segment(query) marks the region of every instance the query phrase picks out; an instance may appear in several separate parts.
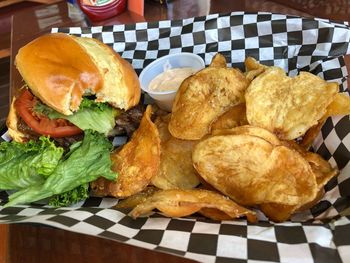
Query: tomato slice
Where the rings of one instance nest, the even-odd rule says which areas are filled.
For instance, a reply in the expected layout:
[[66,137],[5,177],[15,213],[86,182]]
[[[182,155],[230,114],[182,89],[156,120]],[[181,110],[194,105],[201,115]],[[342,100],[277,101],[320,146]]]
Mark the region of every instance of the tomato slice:
[[42,135],[49,136],[56,138],[65,137],[74,135],[78,134],[83,131],[68,121],[64,119],[50,119],[44,115],[35,113],[33,110],[34,107],[38,101],[32,94],[29,90],[25,90],[15,101],[15,107],[18,113],[25,123],[36,132]]

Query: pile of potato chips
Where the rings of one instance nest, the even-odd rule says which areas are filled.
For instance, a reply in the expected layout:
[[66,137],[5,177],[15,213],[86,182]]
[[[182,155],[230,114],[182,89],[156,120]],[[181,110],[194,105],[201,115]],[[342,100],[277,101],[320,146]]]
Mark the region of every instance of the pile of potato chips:
[[114,182],[101,178],[91,184],[93,193],[98,196],[112,196],[126,199],[119,202],[117,207],[133,209],[129,214],[134,217],[149,215],[155,208],[170,217],[180,217],[198,213],[215,220],[226,220],[245,216],[249,222],[254,222],[258,219],[254,210],[259,209],[271,220],[278,222],[288,220],[294,213],[308,209],[320,200],[324,194],[324,186],[332,178],[338,174],[338,170],[334,168],[320,156],[308,150],[327,118],[333,115],[350,114],[350,100],[347,95],[339,93],[338,84],[327,82],[307,72],[302,72],[294,78],[288,77],[284,71],[277,67],[268,67],[260,64],[252,58],[246,58],[246,72],[227,67],[225,58],[218,53],[213,59],[211,65],[184,80],[177,93],[171,113],[151,119],[152,106],[148,106],[138,129],[126,145],[112,153],[113,169],[120,174]]

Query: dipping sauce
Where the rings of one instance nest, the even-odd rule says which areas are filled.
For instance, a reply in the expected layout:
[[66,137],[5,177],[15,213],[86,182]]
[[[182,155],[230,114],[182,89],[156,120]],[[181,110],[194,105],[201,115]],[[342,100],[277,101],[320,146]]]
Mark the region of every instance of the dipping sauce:
[[153,79],[149,84],[149,85],[148,89],[152,91],[173,91],[178,89],[183,81],[185,79],[195,73],[197,70],[189,67],[186,67],[182,68],[177,68],[165,70],[165,71]]

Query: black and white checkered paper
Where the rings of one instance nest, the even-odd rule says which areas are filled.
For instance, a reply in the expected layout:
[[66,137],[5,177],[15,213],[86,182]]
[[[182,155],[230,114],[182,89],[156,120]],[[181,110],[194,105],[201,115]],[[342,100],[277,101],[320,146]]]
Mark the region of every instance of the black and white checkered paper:
[[[91,198],[72,207],[56,209],[38,205],[12,207],[0,210],[0,223],[34,222],[49,225],[71,231],[117,240],[133,245],[174,254],[204,262],[350,262],[350,123],[349,116],[339,116],[328,119],[313,146],[314,150],[320,154],[334,166],[338,167],[341,171],[339,176],[329,182],[325,188],[326,194],[320,202],[307,212],[295,215],[290,221],[277,224],[269,222],[260,214],[262,221],[253,225],[244,220],[215,222],[201,217],[173,218],[166,218],[157,212],[148,218],[131,219],[124,211],[110,209],[118,201],[111,198]],[[347,73],[343,56],[350,53],[350,27],[345,23],[339,23],[321,19],[311,19],[268,13],[251,13],[235,12],[226,14],[217,14],[175,21],[162,21],[158,22],[84,28],[67,28],[53,29],[52,32],[62,32],[82,36],[97,38],[110,46],[131,63],[138,73],[147,65],[158,58],[171,53],[188,52],[200,55],[207,65],[218,51],[225,56],[229,65],[243,69],[245,56],[252,56],[264,64],[280,66],[293,76],[300,71],[309,71],[329,81],[339,82],[342,93],[347,91]],[[6,200],[7,192],[0,192],[0,198]]]

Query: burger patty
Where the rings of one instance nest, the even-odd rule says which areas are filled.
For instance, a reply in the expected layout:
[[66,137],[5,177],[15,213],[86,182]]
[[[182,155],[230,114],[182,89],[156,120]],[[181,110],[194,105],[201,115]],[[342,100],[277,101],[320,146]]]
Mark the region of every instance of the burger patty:
[[[70,146],[74,143],[82,140],[84,136],[83,134],[77,134],[79,135],[67,136],[69,137],[56,138],[52,138],[56,146],[62,147],[66,151],[68,150]],[[17,127],[20,132],[24,133],[29,140],[39,140],[37,139],[41,136],[40,134],[36,132],[25,123],[23,119],[19,117],[19,120],[17,124]]]
[[[130,137],[134,131],[138,128],[145,109],[144,105],[139,104],[131,109],[130,110],[121,112],[121,113],[116,120],[116,125],[112,132],[108,135],[111,136],[126,135]],[[84,134],[79,134],[71,136],[59,138],[52,138],[56,145],[68,150],[70,146],[74,143],[83,139]],[[22,118],[19,115],[18,118],[17,128],[20,132],[24,133],[29,140],[37,140],[41,135],[33,130],[32,128],[28,126]]]
[[41,135],[37,133],[31,128],[30,128],[20,116],[18,116],[17,129],[21,132],[25,134],[28,139],[33,140],[37,140],[40,136]]
[[111,136],[122,135],[127,135],[129,138],[132,134],[138,127],[142,118],[143,114],[145,110],[145,106],[141,104],[138,104],[138,105],[130,109],[131,110],[121,112],[119,116],[117,117],[116,121],[116,125],[115,127],[110,134]]
[[[145,110],[147,105],[139,104],[138,105],[132,108],[127,111],[123,111],[118,117],[116,120],[116,125],[112,132],[110,133],[114,136],[119,135],[126,135],[130,138],[133,133],[139,126]],[[151,118],[153,122],[158,116],[163,116],[168,114],[169,113],[165,111],[160,109],[155,105],[153,105],[153,113]]]

